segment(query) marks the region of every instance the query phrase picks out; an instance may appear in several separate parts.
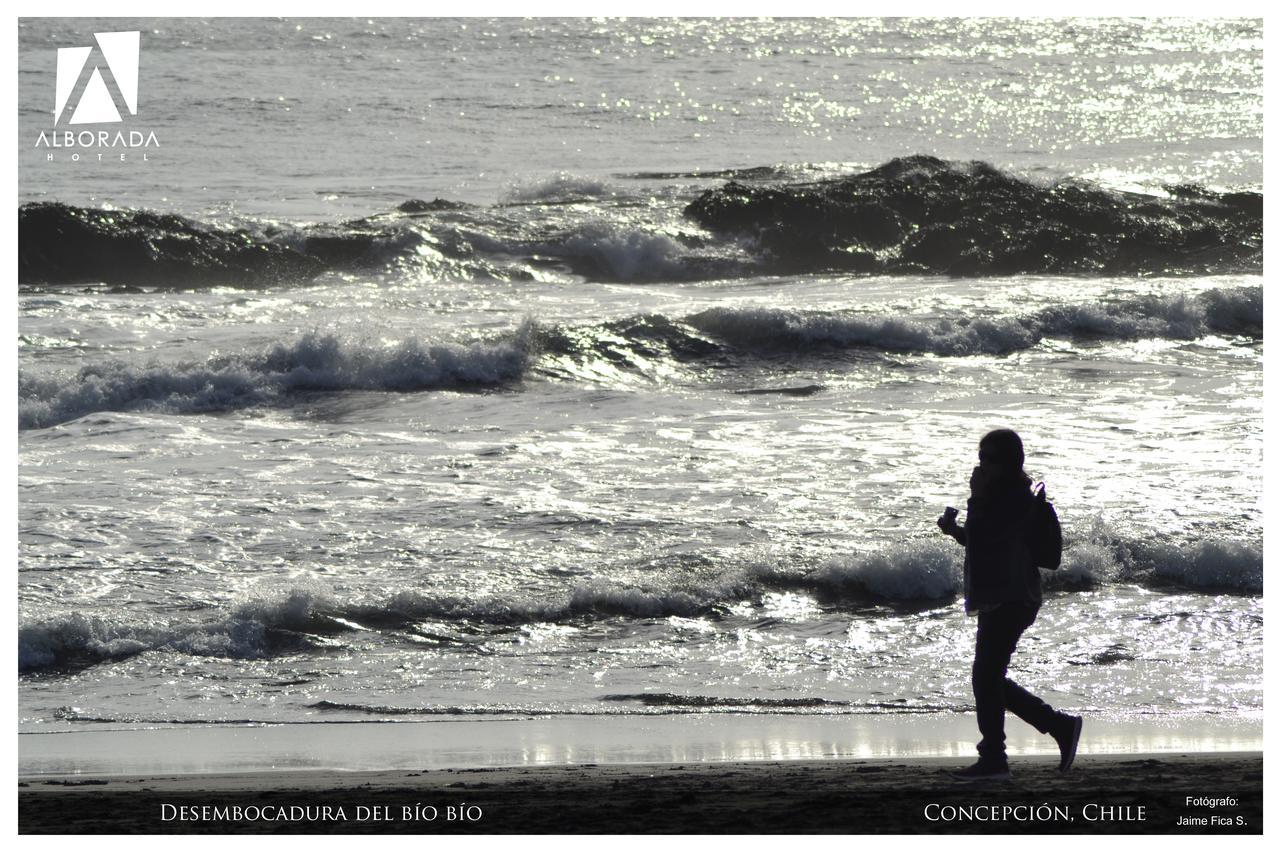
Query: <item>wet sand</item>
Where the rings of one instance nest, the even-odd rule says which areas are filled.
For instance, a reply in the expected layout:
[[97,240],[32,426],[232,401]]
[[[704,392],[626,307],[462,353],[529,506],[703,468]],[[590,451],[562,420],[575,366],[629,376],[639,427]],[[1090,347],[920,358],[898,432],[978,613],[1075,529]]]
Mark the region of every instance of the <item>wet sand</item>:
[[[267,725],[211,725],[124,729],[77,725],[64,731],[23,733],[19,737],[19,776],[158,776],[304,770],[376,771],[596,764],[693,765],[718,762],[801,761],[952,758],[958,761],[975,756],[976,725],[972,714],[715,714],[568,715],[544,718],[453,718],[416,722],[332,722]],[[1226,718],[1219,716],[1112,718],[1090,715],[1080,745],[1080,756],[1259,752],[1263,749],[1262,718]],[[1057,755],[1053,741],[1020,722],[1007,727],[1007,748],[1012,757]]]
[[[352,772],[308,770],[217,774],[33,777],[19,779],[19,829],[21,833],[442,833],[454,834],[635,833],[755,834],[760,833],[1164,833],[1249,834],[1262,832],[1262,754],[1255,751],[1081,756],[1070,774],[1058,774],[1055,760],[1046,756],[1015,757],[1012,782],[968,785],[952,781],[946,772],[966,765],[968,759],[913,757],[906,759],[610,764]],[[1234,799],[1234,804],[1187,804],[1193,797]]]

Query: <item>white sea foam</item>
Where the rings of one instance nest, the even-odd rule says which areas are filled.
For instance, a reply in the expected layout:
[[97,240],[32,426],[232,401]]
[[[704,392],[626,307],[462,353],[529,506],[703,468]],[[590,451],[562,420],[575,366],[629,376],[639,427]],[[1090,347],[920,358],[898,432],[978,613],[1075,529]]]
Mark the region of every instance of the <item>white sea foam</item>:
[[1187,545],[1154,544],[1148,547],[1147,556],[1153,563],[1151,570],[1155,577],[1188,586],[1203,588],[1215,588],[1261,594],[1263,590],[1263,555],[1261,546],[1239,541],[1205,541]]
[[1156,586],[1168,584],[1199,589],[1216,589],[1245,594],[1260,594],[1263,588],[1263,564],[1261,543],[1231,538],[1200,540],[1170,540],[1119,531],[1099,519],[1094,519],[1077,531],[1067,530],[1061,570],[1042,573],[1049,588],[1104,585],[1121,582],[1134,582]]
[[740,347],[797,350],[816,347],[863,347],[893,352],[923,352],[946,356],[1002,354],[1032,347],[1048,335],[1124,340],[1144,338],[1192,339],[1215,333],[1261,336],[1262,326],[1261,287],[1215,289],[1199,295],[1154,296],[1135,299],[1054,306],[1031,315],[964,318],[939,320],[888,315],[803,312],[772,308],[712,308],[686,318],[691,326]]
[[130,657],[148,651],[165,651],[201,656],[249,659],[267,656],[280,646],[289,647],[301,644],[270,635],[271,630],[300,631],[315,627],[312,620],[318,609],[327,601],[325,593],[312,585],[295,585],[285,589],[267,588],[246,596],[231,605],[221,617],[205,621],[187,622],[140,621],[110,618],[78,611],[20,626],[18,634],[18,670],[25,671]]
[[607,280],[628,281],[663,280],[687,278],[688,273],[682,259],[687,250],[668,235],[649,231],[641,227],[631,227],[602,221],[583,224],[550,250],[565,255],[568,262],[581,273],[602,277]]
[[531,202],[586,198],[597,198],[610,195],[613,191],[608,183],[598,178],[559,171],[549,176],[525,181],[512,185],[507,192],[507,199],[518,202]]
[[806,313],[775,309],[747,309],[713,308],[687,318],[695,328],[744,348],[769,348],[793,350],[811,347],[865,347],[893,352],[924,352],[959,356],[983,353],[1001,353],[1033,346],[1037,339],[1033,333],[1015,318],[967,321],[931,321],[892,316],[860,316]]
[[1046,309],[1037,315],[1035,326],[1041,335],[1051,334],[1112,339],[1160,338],[1193,339],[1214,332],[1255,335],[1262,334],[1262,300],[1260,286],[1210,290],[1198,295],[1179,294],[1106,302],[1059,306]]
[[[175,364],[112,361],[89,364],[74,374],[19,374],[19,429],[43,428],[99,411],[217,412],[276,402],[291,392],[361,390],[413,391],[490,386],[520,380],[535,357],[536,324],[528,321],[507,338],[467,345],[406,340],[390,345],[317,332],[258,351]],[[1056,306],[1032,316],[937,320],[792,311],[767,308],[713,308],[685,318],[686,326],[745,350],[766,349],[802,353],[809,349],[862,347],[889,352],[925,352],[948,356],[1003,353],[1031,347],[1048,334],[1127,339],[1146,336],[1187,339],[1213,333],[1261,335],[1261,288],[1217,289],[1195,297],[1179,295],[1117,302]],[[660,272],[679,250],[669,237],[612,231],[602,226],[600,233],[570,238],[582,242],[575,251],[592,254],[619,278],[636,278],[641,269]]]
[[1121,576],[1124,570],[1113,548],[1106,543],[1087,541],[1075,544],[1064,550],[1062,562],[1058,570],[1044,573],[1044,578],[1050,586],[1095,586],[1112,582]]
[[[466,596],[430,589],[404,590],[380,597],[345,602],[320,586],[302,584],[264,588],[243,596],[213,618],[196,621],[128,621],[77,611],[20,626],[18,638],[20,671],[89,664],[156,651],[202,656],[254,659],[308,648],[327,636],[360,629],[401,628],[429,620],[445,623],[489,625],[500,631],[526,624],[607,618],[726,617],[739,601],[759,601],[772,590],[804,590],[825,601],[858,600],[904,604],[953,601],[962,591],[962,550],[948,543],[924,539],[881,550],[832,559],[809,571],[788,570],[766,562],[751,563],[701,580],[643,587],[591,579],[559,591]],[[1048,590],[1132,583],[1208,588],[1249,595],[1262,593],[1261,546],[1233,540],[1180,544],[1120,536],[1100,522],[1088,526],[1084,538],[1069,542],[1060,571],[1042,573]]]
[[876,598],[900,602],[947,599],[954,597],[962,588],[962,551],[953,545],[936,542],[911,542],[885,551],[840,558],[828,562],[805,577],[805,583],[820,591],[843,594],[857,592]]
[[75,374],[21,375],[19,381],[19,428],[26,429],[47,427],[99,411],[153,411],[180,413],[222,411],[275,402],[292,392],[310,390],[365,390],[410,391],[491,386],[520,379],[530,361],[532,325],[527,324],[507,339],[475,344],[431,344],[412,339],[387,346],[365,340],[315,333],[256,352],[213,357],[197,364],[137,364],[121,361],[91,364]]

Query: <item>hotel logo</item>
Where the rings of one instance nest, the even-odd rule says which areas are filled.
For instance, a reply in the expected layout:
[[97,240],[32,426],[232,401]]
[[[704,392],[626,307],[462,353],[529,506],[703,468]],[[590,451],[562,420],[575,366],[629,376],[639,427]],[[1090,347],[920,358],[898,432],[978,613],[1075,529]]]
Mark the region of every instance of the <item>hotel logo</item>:
[[43,148],[47,160],[64,159],[74,162],[118,160],[123,162],[132,159],[130,152],[138,148],[141,162],[149,161],[149,149],[158,148],[160,143],[153,131],[144,129],[66,129],[70,126],[122,123],[124,115],[137,116],[138,110],[140,31],[94,33],[96,45],[57,49],[54,114],[54,129],[40,131],[35,143],[37,149]]
[[[117,123],[122,121],[122,109],[131,115],[137,115],[140,42],[140,31],[94,33],[97,50],[92,46],[64,48],[57,49],[56,97],[54,115],[55,126],[64,116],[69,116],[66,125]],[[78,93],[74,108],[68,109],[72,96]]]

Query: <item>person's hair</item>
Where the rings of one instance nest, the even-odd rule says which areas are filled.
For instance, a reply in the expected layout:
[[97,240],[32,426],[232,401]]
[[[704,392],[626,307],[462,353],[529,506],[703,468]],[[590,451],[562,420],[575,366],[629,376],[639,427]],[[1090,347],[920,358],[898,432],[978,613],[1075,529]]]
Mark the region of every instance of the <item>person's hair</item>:
[[1023,467],[1025,460],[1023,445],[1019,436],[1012,429],[1003,428],[989,431],[979,442],[979,461],[987,461],[1004,465],[1012,468],[1019,469]]
[[1023,469],[1025,458],[1023,444],[1017,433],[1010,429],[1002,428],[988,432],[979,442],[979,463],[995,463],[1005,469],[1004,474],[1010,480],[1018,479],[1030,483],[1030,479]]

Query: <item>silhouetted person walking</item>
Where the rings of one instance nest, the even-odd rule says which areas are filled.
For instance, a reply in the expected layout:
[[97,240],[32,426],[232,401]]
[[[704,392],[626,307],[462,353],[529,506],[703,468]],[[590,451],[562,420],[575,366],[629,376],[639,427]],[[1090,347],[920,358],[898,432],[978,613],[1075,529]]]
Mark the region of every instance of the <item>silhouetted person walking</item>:
[[1039,567],[1057,568],[1061,557],[1061,535],[1056,516],[1045,498],[1043,484],[1036,491],[1024,470],[1024,449],[1020,438],[1013,430],[1001,429],[988,433],[979,443],[979,464],[972,472],[965,525],[956,524],[956,510],[949,508],[938,521],[939,527],[965,547],[964,592],[966,613],[977,613],[978,622],[972,682],[981,739],[977,747],[980,757],[976,764],[952,774],[962,781],[1008,780],[1009,774],[1003,726],[1006,708],[1041,732],[1052,736],[1060,747],[1060,771],[1067,771],[1074,761],[1082,726],[1082,718],[1061,713],[1007,677],[1007,669],[1020,636],[1034,622],[1042,601]]

